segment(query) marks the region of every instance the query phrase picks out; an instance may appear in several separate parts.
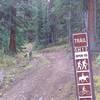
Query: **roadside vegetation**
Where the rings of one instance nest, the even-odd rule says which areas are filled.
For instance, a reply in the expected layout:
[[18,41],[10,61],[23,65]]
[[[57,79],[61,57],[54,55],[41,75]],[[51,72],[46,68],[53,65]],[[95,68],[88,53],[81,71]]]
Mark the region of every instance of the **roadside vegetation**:
[[100,100],[100,54],[98,54],[97,56],[96,54],[95,60],[93,65],[94,77],[95,90],[96,100]]
[[[61,44],[60,42],[60,46],[58,42],[56,45],[54,44],[51,45],[46,48],[42,49],[36,49],[32,51],[32,57],[30,60],[29,56],[29,52],[20,52],[13,56],[5,55],[4,54],[1,56],[0,57],[0,63],[1,61],[0,66],[1,71],[0,74],[0,96],[1,96],[12,86],[21,78],[20,75],[22,76],[26,71],[31,71],[29,70],[34,69],[33,72],[34,72],[40,68],[44,65],[45,66],[49,64],[50,63],[49,60],[44,57],[43,58],[43,53],[47,52],[47,53],[55,51],[53,52],[55,52],[61,49],[65,49],[66,48],[67,50],[68,46],[68,45],[63,42]],[[27,43],[24,47],[28,46],[26,47],[29,48]]]
[[[67,55],[72,55],[71,52],[71,37],[73,33],[87,31],[87,15],[88,9],[86,0],[0,0],[0,95],[1,97],[4,93],[6,91],[10,88],[20,80],[20,76],[24,76],[22,74],[26,72],[31,70],[31,67],[33,72],[34,72],[42,66],[45,65],[43,66],[49,65],[50,61],[44,57],[44,53],[55,52],[59,50],[67,49],[66,54]],[[93,67],[94,72],[94,76],[96,93],[97,100],[100,100],[100,66],[100,55],[98,55],[93,62],[94,68]],[[95,36],[89,35],[91,37],[97,37],[96,43],[92,43],[92,41],[90,41],[94,48],[94,44],[100,45],[100,26],[99,22],[100,16],[100,4],[99,0],[97,0],[97,17],[96,15],[97,21],[96,34]],[[74,98],[70,89],[75,91],[75,87],[71,86],[72,84],[68,83],[68,84],[64,86],[64,90],[62,94],[58,94],[62,97],[62,96],[67,94],[64,93],[68,92],[70,100],[74,100]],[[100,46],[96,46],[99,48]],[[72,56],[70,59],[72,60]]]

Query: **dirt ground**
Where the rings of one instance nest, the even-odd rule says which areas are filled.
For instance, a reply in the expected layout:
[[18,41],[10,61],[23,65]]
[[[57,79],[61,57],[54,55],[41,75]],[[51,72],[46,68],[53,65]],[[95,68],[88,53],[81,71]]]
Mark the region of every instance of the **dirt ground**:
[[[41,52],[41,56],[40,59],[42,59],[44,58],[50,62],[47,64],[41,64],[41,67],[37,70],[34,73],[33,69],[34,70],[32,67],[31,70],[27,71],[21,76],[20,75],[20,80],[19,80],[13,85],[11,89],[10,89],[5,93],[3,97],[0,98],[0,100],[76,100],[75,93],[74,73],[73,64],[71,54],[68,50],[64,49],[60,49],[56,51],[47,52],[49,51],[47,51]],[[31,62],[30,62],[34,68],[34,63],[33,58]]]

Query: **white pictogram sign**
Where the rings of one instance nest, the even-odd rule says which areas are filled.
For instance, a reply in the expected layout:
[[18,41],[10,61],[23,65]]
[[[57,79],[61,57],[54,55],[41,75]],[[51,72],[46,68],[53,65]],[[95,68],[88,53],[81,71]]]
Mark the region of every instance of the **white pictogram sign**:
[[83,75],[79,77],[79,82],[88,82],[87,78],[88,80],[89,78],[89,76],[88,75],[84,75],[84,73],[81,74]]
[[87,70],[87,69],[88,64],[85,58],[82,62],[82,60],[79,60],[77,63],[78,70]]
[[86,69],[85,70],[87,69],[87,65],[88,65],[85,59],[82,61],[82,69]]
[[77,64],[79,70],[83,69],[82,68],[82,64],[80,59]]
[[94,96],[93,85],[93,80],[92,71],[90,59],[89,49],[88,44],[89,44],[88,42],[88,38],[87,33],[75,33],[77,34],[73,34],[73,39],[72,37],[73,41],[73,48],[74,60],[75,76],[76,78],[74,79],[78,79],[76,81],[77,92],[77,96],[78,100],[95,100]]

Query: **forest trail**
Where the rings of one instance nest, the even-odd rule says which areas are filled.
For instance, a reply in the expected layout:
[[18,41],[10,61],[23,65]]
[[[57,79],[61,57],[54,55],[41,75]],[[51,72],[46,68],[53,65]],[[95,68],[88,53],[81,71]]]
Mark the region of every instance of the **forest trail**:
[[[75,95],[74,76],[74,72],[71,54],[67,49],[60,49],[58,50],[49,52],[47,51],[43,51],[42,50],[40,59],[46,58],[49,62],[48,65],[44,64],[45,65],[41,64],[41,68],[39,68],[36,72],[32,72],[32,68],[31,71],[27,71],[24,76],[25,77],[19,80],[10,90],[6,92],[2,98],[0,98],[0,100],[75,100]],[[34,66],[34,62],[33,64],[31,60],[32,66]]]

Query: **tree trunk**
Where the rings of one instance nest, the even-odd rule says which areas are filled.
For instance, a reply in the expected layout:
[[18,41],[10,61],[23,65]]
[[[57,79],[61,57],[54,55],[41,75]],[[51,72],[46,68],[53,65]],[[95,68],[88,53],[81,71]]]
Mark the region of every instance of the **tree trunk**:
[[2,49],[2,34],[0,32],[0,49]]
[[15,9],[12,5],[11,10],[11,25],[10,30],[11,34],[10,32],[10,38],[9,51],[14,54],[15,52],[16,54],[16,23],[15,19],[16,15],[16,7]]
[[90,49],[93,50],[95,49],[95,45],[96,41],[95,42],[96,30],[96,1],[94,0],[88,0],[88,31],[90,39],[91,44],[90,45]]

